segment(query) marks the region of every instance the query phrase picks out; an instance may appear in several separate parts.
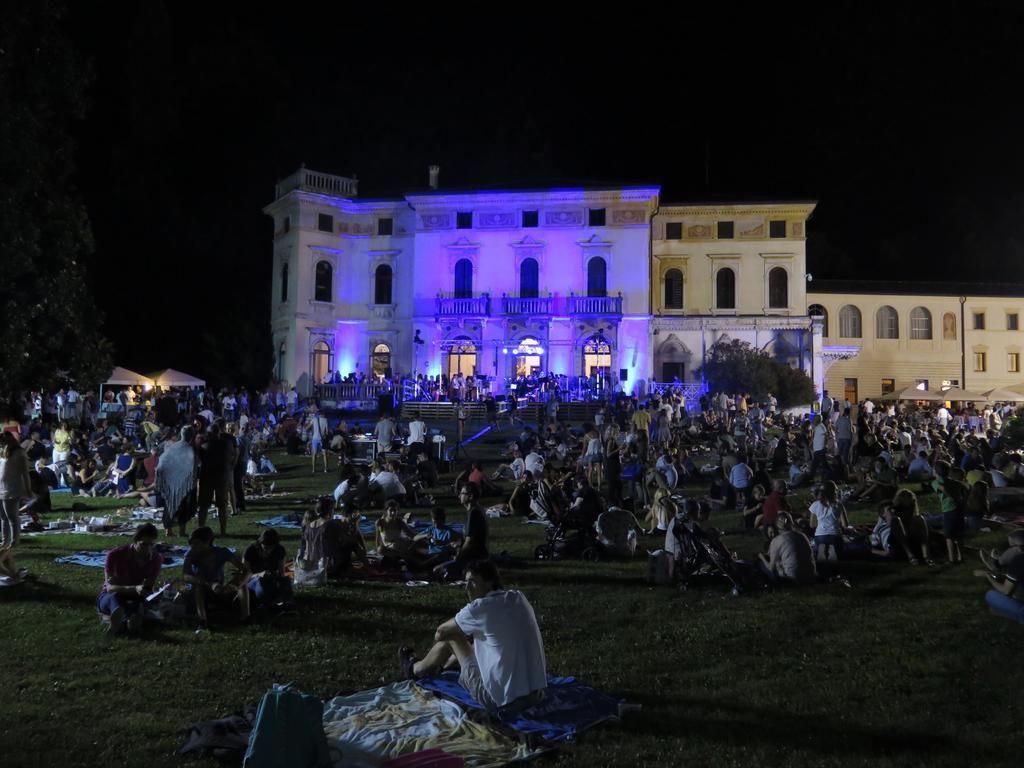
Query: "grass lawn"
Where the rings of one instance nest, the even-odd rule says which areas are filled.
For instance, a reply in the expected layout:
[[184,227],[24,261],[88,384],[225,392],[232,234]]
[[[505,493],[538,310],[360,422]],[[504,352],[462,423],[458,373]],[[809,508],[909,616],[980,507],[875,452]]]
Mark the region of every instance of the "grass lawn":
[[[1021,628],[986,612],[976,553],[968,549],[966,566],[911,567],[905,564],[843,563],[840,570],[852,583],[732,597],[724,585],[680,591],[646,585],[646,557],[623,563],[537,562],[505,572],[506,581],[525,592],[536,609],[551,672],[575,677],[643,707],[620,726],[600,727],[546,761],[560,765],[599,766],[664,765],[720,766],[785,765],[1021,765],[1024,640]],[[123,540],[83,535],[23,537],[18,559],[35,575],[25,586],[0,590],[0,636],[7,661],[0,666],[0,766],[179,766],[187,762],[178,756],[188,724],[225,715],[260,697],[272,682],[290,682],[321,697],[373,687],[396,678],[396,649],[403,642],[426,648],[435,627],[465,603],[463,590],[448,586],[336,585],[299,593],[299,614],[272,624],[227,629],[197,638],[189,628],[156,629],[141,638],[110,638],[102,631],[93,606],[103,576],[99,569],[55,565],[54,557],[80,550],[109,548]],[[261,531],[252,521],[298,508],[298,499],[330,490],[335,475],[310,475],[308,461],[273,455],[282,470],[277,487],[295,495],[251,503],[248,514],[232,519],[226,545],[242,548]],[[527,558],[543,539],[542,528],[505,519],[492,521],[492,548]],[[724,541],[745,554],[757,551],[759,538],[729,535]],[[474,455],[494,457],[498,448],[489,434],[473,445]],[[1005,546],[1003,533],[976,538],[971,545]],[[285,547],[294,556],[298,531],[282,530]],[[851,511],[852,521],[874,523],[871,509]],[[731,517],[719,514],[711,523],[728,530],[736,524]],[[56,505],[66,510],[72,499],[56,494]],[[935,509],[933,496],[920,500],[925,512]],[[117,507],[114,501],[91,501],[96,508]],[[647,538],[642,544],[654,550],[662,544]],[[453,507],[448,519],[462,519]]]

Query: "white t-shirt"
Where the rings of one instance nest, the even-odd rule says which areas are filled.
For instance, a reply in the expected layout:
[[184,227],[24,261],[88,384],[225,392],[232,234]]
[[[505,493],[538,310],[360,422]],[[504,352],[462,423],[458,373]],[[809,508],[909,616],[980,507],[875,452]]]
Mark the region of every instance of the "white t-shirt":
[[473,650],[485,690],[499,708],[517,699],[547,687],[546,663],[542,640],[534,611],[525,596],[517,590],[496,590],[473,601],[460,610],[454,618],[462,633],[473,638]]
[[817,520],[817,527],[814,531],[814,536],[838,535],[842,534],[840,515],[841,506],[839,504],[827,505],[819,501],[815,501],[810,507],[810,512]]
[[512,472],[513,476],[516,480],[522,478],[526,470],[526,466],[522,457],[516,457],[510,464],[509,466]]
[[827,431],[824,424],[819,424],[814,428],[812,450],[816,452],[825,450],[826,445]]
[[544,469],[544,460],[542,456],[535,452],[531,452],[526,456],[525,463],[525,468],[533,474],[535,478],[539,478]]
[[381,488],[384,494],[385,498],[390,498],[407,493],[406,489],[399,479],[398,475],[393,472],[385,470],[371,477],[371,481],[376,482]]
[[870,416],[874,412],[875,406],[873,402],[869,400],[865,400],[863,405],[865,412]]
[[409,430],[409,435],[407,439],[407,444],[411,445],[415,443],[425,443],[426,425],[422,420],[415,420],[410,422],[408,426]]

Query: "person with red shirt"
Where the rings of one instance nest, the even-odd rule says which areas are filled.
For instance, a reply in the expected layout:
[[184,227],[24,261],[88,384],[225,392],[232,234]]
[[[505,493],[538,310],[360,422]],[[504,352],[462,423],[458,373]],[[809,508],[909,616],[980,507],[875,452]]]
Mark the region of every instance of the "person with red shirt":
[[107,553],[105,565],[105,580],[96,603],[99,613],[110,617],[110,632],[117,635],[125,624],[130,632],[138,631],[142,624],[142,608],[145,597],[152,593],[164,559],[155,549],[158,537],[158,530],[152,523],[146,523],[136,530],[132,544],[114,548]]
[[764,498],[761,508],[761,513],[756,519],[754,524],[756,529],[763,530],[767,536],[769,529],[776,533],[779,514],[788,514],[790,510],[789,505],[785,498],[785,482],[777,478],[772,484],[772,491]]

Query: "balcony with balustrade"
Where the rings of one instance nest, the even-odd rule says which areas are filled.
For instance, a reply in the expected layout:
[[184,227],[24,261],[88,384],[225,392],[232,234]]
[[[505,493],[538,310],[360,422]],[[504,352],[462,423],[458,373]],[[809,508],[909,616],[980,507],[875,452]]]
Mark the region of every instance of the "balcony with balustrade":
[[436,314],[438,318],[447,317],[490,317],[490,296],[488,292],[469,296],[447,296],[439,295],[436,300]]
[[311,171],[303,165],[299,170],[278,182],[275,189],[276,199],[295,189],[333,196],[352,198],[357,196],[358,184],[358,179]]
[[504,316],[544,316],[552,314],[552,298],[536,296],[528,297],[503,294],[501,301],[501,311]]
[[621,292],[614,296],[590,296],[570,294],[567,300],[567,314],[571,316],[622,316],[622,302],[623,298]]

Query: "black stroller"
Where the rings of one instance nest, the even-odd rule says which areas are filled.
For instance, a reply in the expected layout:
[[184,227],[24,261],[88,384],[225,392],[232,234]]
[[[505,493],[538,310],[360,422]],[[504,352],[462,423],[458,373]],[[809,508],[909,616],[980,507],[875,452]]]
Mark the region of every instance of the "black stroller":
[[594,523],[573,519],[571,515],[546,528],[547,542],[535,548],[535,558],[539,560],[554,560],[577,557],[585,561],[595,561],[605,558],[632,556],[636,549],[636,532],[639,528],[632,514],[617,507],[612,507],[600,514]]
[[695,520],[681,513],[674,520],[672,529],[676,544],[676,557],[675,572],[680,584],[680,588],[685,590],[695,577],[712,576],[724,578],[732,587],[733,594],[737,595],[746,590],[748,584],[751,580],[751,570],[745,563],[735,560],[730,552],[713,533],[706,532]]

